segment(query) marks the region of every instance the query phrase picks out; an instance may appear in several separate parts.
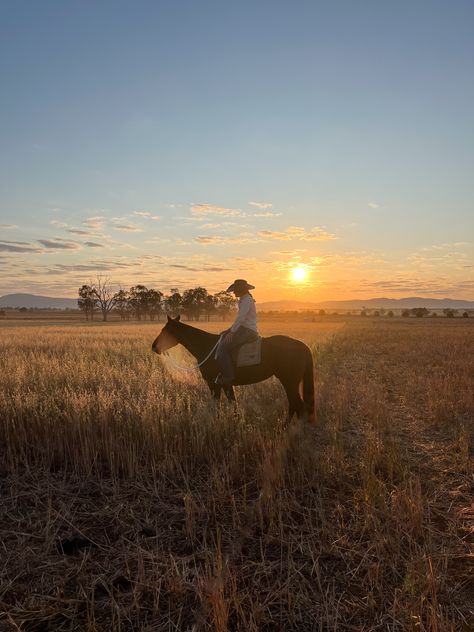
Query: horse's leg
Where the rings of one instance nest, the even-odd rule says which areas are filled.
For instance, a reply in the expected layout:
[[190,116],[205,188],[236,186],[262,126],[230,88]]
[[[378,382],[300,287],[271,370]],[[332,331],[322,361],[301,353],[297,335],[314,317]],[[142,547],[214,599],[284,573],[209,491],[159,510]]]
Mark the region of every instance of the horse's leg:
[[228,386],[224,386],[223,389],[226,396],[229,402],[234,402],[236,401],[234,389],[232,385]]
[[299,387],[298,383],[293,381],[290,382],[282,381],[282,384],[285,390],[287,396],[288,402],[288,416],[287,420],[289,424],[292,419],[294,414],[296,413],[299,419],[302,418],[304,412],[305,406],[299,392]]
[[209,388],[214,399],[218,401],[220,399],[222,387],[221,385],[218,385],[211,381],[207,381],[207,384]]

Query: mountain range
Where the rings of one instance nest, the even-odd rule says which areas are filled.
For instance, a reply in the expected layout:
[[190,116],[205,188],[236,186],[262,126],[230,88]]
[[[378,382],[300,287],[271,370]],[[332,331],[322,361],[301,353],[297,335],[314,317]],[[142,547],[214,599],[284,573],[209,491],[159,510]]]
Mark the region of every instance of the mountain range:
[[[380,298],[335,301],[310,302],[286,300],[263,302],[257,304],[258,311],[292,311],[325,309],[344,310],[361,309],[365,307],[369,309],[410,309],[416,307],[425,307],[431,309],[442,309],[446,308],[461,309],[474,309],[474,301],[470,301],[447,298],[440,299],[416,297],[410,297],[398,299]],[[22,293],[0,296],[0,308],[10,307],[17,308],[21,307],[43,309],[77,309],[77,298],[58,298]]]

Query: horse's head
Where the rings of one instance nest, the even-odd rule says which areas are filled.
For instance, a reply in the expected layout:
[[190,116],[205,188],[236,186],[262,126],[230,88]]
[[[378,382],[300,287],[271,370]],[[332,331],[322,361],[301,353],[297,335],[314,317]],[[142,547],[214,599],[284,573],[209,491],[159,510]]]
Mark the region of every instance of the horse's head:
[[157,337],[152,344],[152,350],[158,354],[165,352],[179,344],[179,342],[173,332],[176,328],[176,324],[180,319],[180,315],[179,315],[174,319],[167,315],[167,322]]

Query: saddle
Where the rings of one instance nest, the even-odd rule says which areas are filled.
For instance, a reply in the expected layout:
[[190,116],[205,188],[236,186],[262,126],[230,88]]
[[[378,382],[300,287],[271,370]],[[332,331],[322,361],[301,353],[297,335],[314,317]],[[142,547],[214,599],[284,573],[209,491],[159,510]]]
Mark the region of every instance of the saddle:
[[256,340],[244,344],[231,351],[231,357],[236,367],[243,367],[257,365],[261,363],[261,347],[262,337],[258,336]]

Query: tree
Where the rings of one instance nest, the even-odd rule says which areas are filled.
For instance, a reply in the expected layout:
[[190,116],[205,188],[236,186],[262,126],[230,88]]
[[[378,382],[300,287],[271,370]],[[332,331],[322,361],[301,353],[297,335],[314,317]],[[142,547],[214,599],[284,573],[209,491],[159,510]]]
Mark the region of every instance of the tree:
[[321,316],[325,316],[326,315],[326,311],[324,309],[320,309],[318,313],[320,317]]
[[466,310],[464,313],[463,311],[462,317],[465,318],[469,318],[469,314]]
[[365,308],[361,310],[360,315],[361,317],[365,317],[367,316],[367,312]]
[[403,317],[408,318],[410,315],[410,310],[408,309],[403,309],[401,314],[402,316]]
[[182,297],[180,293],[178,288],[171,288],[170,293],[165,299],[166,310],[170,312],[175,315],[179,313],[182,305]]
[[99,275],[96,282],[92,287],[92,294],[96,299],[98,305],[102,313],[103,321],[107,321],[108,314],[115,307],[115,293],[113,293],[110,284],[109,279]]
[[454,318],[458,311],[457,309],[448,308],[444,308],[446,309],[443,309],[443,312],[447,318]]
[[427,308],[423,307],[416,307],[418,308],[413,308],[410,310],[413,315],[417,318],[422,318],[427,315],[429,314],[429,310]]
[[211,316],[216,312],[218,300],[214,295],[208,294],[205,298],[203,302],[203,309],[207,319],[207,321],[210,321]]
[[226,291],[222,291],[215,294],[214,296],[217,301],[217,311],[223,321],[227,320],[231,312],[236,308],[237,302],[236,298],[230,293]]
[[394,313],[391,309],[389,312],[388,310],[387,316],[392,318],[393,316],[394,318]]
[[149,290],[146,286],[139,284],[138,285],[131,287],[129,292],[130,298],[129,300],[131,308],[134,312],[137,319],[140,320],[143,318],[145,318],[149,308],[148,303]]
[[79,298],[77,302],[79,309],[83,311],[87,320],[93,320],[94,312],[97,306],[97,299],[93,291],[93,287],[90,285],[82,285],[78,290]]
[[373,313],[373,316],[376,317],[380,317],[380,312],[377,310],[376,309]]
[[197,287],[184,291],[182,299],[182,307],[189,321],[190,320],[199,320],[200,314],[204,311],[206,299],[208,295],[208,293],[206,289],[202,287]]
[[120,289],[115,295],[115,308],[119,315],[121,320],[129,320],[130,312],[129,295],[127,291]]
[[162,309],[163,294],[161,291],[154,289],[150,289],[146,295],[147,305],[147,310],[150,316],[150,320],[154,320],[156,316],[159,320]]

